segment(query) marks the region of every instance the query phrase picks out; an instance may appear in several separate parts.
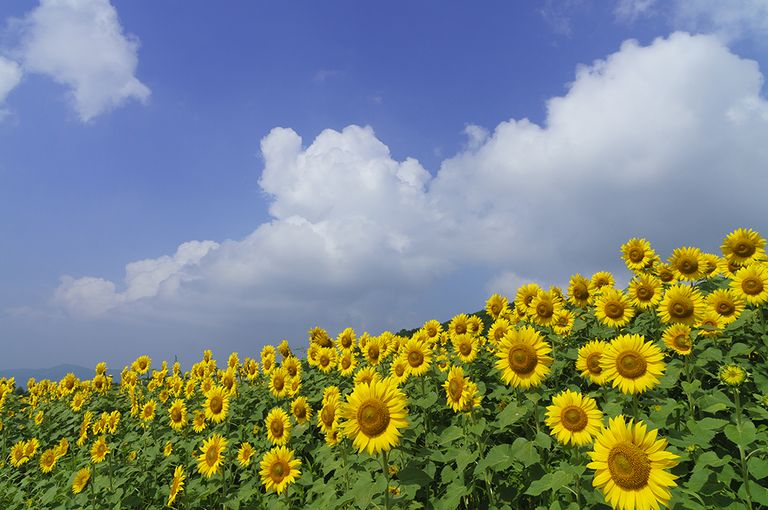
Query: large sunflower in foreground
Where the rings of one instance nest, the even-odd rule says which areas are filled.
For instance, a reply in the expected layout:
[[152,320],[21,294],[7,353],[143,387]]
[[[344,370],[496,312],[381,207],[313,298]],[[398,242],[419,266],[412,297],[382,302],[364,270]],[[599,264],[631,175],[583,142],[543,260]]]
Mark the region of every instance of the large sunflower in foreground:
[[219,472],[219,470],[224,461],[224,457],[223,453],[226,448],[227,441],[221,434],[215,433],[203,442],[203,444],[200,448],[200,454],[197,458],[198,462],[198,472],[208,478]]
[[614,288],[606,288],[600,296],[595,300],[595,317],[602,323],[611,327],[621,327],[627,325],[634,315],[634,310],[628,297],[620,291]]
[[408,426],[406,418],[408,414],[406,407],[407,401],[405,396],[402,392],[391,380],[386,379],[378,381],[374,380],[369,385],[361,384],[356,385],[352,393],[347,397],[347,401],[340,406],[339,413],[344,420],[341,426],[345,435],[353,440],[353,445],[361,452],[366,449],[372,455],[389,450],[399,443],[400,430]]
[[285,447],[277,447],[265,453],[260,463],[260,474],[262,483],[267,491],[273,491],[279,494],[283,492],[289,484],[294,483],[296,479],[301,473],[299,469],[302,461],[293,458],[293,450],[290,450]]
[[658,312],[662,322],[667,323],[681,323],[692,326],[699,321],[704,311],[705,303],[699,290],[685,285],[677,285],[669,287],[665,293],[661,302],[658,306]]
[[625,334],[616,337],[601,356],[600,363],[607,380],[612,382],[613,387],[618,387],[624,394],[633,394],[643,392],[657,384],[665,369],[662,352],[653,342],[646,342],[642,335],[634,334]]
[[671,496],[669,488],[678,485],[673,481],[677,478],[666,470],[678,464],[678,456],[665,450],[668,442],[664,439],[657,439],[657,430],[648,431],[646,425],[641,422],[635,423],[631,420],[627,423],[622,415],[610,420],[608,428],[603,428],[596,438],[593,451],[588,452],[592,460],[586,467],[595,470],[593,485],[601,490],[605,499],[614,509],[627,510],[639,509],[643,510],[658,509],[660,504],[667,506]]
[[552,398],[552,405],[547,407],[547,414],[546,423],[551,429],[551,434],[556,437],[559,442],[566,445],[583,446],[591,443],[602,427],[603,414],[598,408],[595,400],[588,396],[566,389]]
[[603,371],[600,361],[602,356],[609,344],[601,340],[594,340],[579,348],[576,364],[576,368],[581,372],[582,377],[589,378],[594,384],[603,385],[606,381],[606,375]]
[[529,326],[525,326],[519,329],[513,329],[503,337],[496,351],[496,368],[502,372],[501,376],[505,383],[514,387],[528,388],[539,385],[550,370],[549,366],[553,360],[549,355],[551,348],[543,339],[538,331]]

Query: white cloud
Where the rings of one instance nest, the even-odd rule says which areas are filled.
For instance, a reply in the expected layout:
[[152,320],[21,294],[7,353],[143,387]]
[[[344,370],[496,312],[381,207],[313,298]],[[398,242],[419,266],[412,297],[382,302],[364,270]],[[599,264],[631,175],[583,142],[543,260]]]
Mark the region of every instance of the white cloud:
[[115,9],[108,0],[41,0],[40,5],[24,17],[13,24],[20,37],[19,47],[15,50],[26,72],[48,75],[57,82],[69,87],[73,105],[82,121],[88,121],[121,105],[131,99],[145,102],[150,96],[150,89],[137,79],[135,74],[138,63],[137,53],[139,44],[137,37],[124,34]]
[[[562,284],[571,273],[620,268],[619,245],[632,236],[646,236],[663,252],[688,243],[717,245],[720,237],[739,225],[767,230],[768,207],[763,196],[768,180],[764,171],[768,156],[768,104],[760,94],[763,78],[756,63],[733,54],[717,38],[677,33],[644,47],[630,40],[607,58],[579,68],[565,95],[548,101],[546,124],[538,125],[524,119],[503,122],[490,132],[476,125],[466,128],[467,144],[457,156],[444,161],[434,178],[415,160],[396,161],[370,127],[350,126],[341,131],[325,130],[306,147],[292,129],[274,128],[261,142],[265,165],[259,183],[270,202],[271,221],[260,225],[247,238],[198,247],[188,261],[181,254],[128,265],[125,291],[117,291],[113,283],[97,278],[66,279],[57,291],[58,300],[74,313],[96,314],[103,310],[145,303],[168,310],[193,309],[195,317],[220,314],[262,317],[282,327],[301,321],[331,325],[347,320],[357,327],[394,327],[429,318],[424,310],[436,310],[435,302],[469,298],[480,308],[487,289],[505,289],[510,295],[525,275],[544,284]],[[445,298],[446,287],[460,296]],[[484,279],[470,281],[467,273]]]
[[9,94],[21,81],[23,74],[20,66],[15,62],[0,55],[0,119],[3,115],[3,104],[6,98]]

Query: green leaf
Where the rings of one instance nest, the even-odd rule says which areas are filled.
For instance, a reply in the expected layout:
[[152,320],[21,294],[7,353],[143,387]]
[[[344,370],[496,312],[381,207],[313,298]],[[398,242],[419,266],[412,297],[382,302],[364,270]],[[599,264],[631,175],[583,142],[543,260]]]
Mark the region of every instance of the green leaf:
[[508,427],[516,423],[527,414],[527,410],[516,403],[512,402],[507,405],[499,414],[496,421],[500,428]]
[[506,444],[498,445],[491,448],[485,458],[482,459],[477,465],[475,469],[475,475],[482,473],[487,469],[494,471],[501,471],[511,466],[514,461],[514,453],[512,449],[512,445]]
[[465,434],[461,428],[454,425],[452,425],[443,430],[440,436],[440,444],[447,445],[451,443],[455,440],[460,438]]
[[556,471],[552,473],[547,473],[540,479],[531,483],[525,494],[536,496],[547,490],[557,491],[571,482],[571,476],[563,471]]
[[738,445],[745,447],[755,441],[756,437],[756,429],[754,424],[748,420],[744,420],[742,423],[741,429],[735,425],[731,424],[725,427],[724,432],[727,438]]
[[464,471],[468,464],[475,461],[478,456],[478,450],[462,450],[457,454],[456,461],[457,469],[460,473]]
[[760,480],[768,476],[768,460],[753,456],[752,455],[748,462],[748,469],[752,477],[756,480]]
[[515,460],[519,461],[526,467],[528,467],[539,462],[540,462],[540,456],[534,444],[526,439],[519,436],[512,444],[512,450],[514,453]]

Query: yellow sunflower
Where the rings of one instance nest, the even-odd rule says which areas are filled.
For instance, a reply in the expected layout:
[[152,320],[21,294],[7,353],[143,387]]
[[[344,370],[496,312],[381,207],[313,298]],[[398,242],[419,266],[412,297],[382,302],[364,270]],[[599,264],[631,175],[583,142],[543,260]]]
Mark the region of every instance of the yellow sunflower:
[[46,473],[51,472],[55,465],[58,459],[55,448],[49,448],[42,453],[40,457],[39,462],[41,472]]
[[432,352],[429,346],[425,343],[414,339],[410,339],[401,348],[401,354],[408,362],[410,369],[410,374],[417,377],[426,373],[430,368],[432,357]]
[[571,276],[567,292],[568,294],[568,301],[573,305],[579,307],[586,307],[589,303],[591,299],[590,289],[591,283],[589,279],[577,273]]
[[206,395],[206,400],[204,407],[205,415],[206,419],[214,423],[220,423],[226,418],[229,407],[229,393],[223,386],[214,386]]
[[462,367],[458,366],[454,366],[449,369],[447,381],[443,384],[446,394],[447,404],[453,411],[458,412],[462,411],[467,406],[468,402],[467,386]]
[[691,334],[691,328],[684,324],[673,324],[665,329],[662,335],[662,339],[665,345],[679,354],[684,355],[690,355],[693,347],[693,340]]
[[356,385],[346,402],[341,405],[339,413],[344,420],[341,425],[345,435],[352,439],[354,446],[361,452],[366,449],[371,456],[386,451],[399,444],[400,430],[408,426],[407,417],[408,413],[406,407],[407,401],[405,396],[402,392],[391,380],[372,381],[370,385]]
[[736,273],[731,285],[737,294],[750,304],[759,305],[768,301],[768,268],[759,264],[752,264],[739,269]]
[[355,348],[356,340],[356,336],[355,331],[351,328],[346,328],[339,334],[336,340],[336,347],[340,350],[351,350]]
[[595,314],[597,319],[602,323],[612,327],[621,327],[627,325],[634,315],[634,310],[628,297],[620,291],[614,288],[607,288],[596,298],[595,305]]
[[766,257],[765,249],[766,241],[758,233],[751,229],[739,228],[726,236],[721,247],[723,255],[725,258],[739,265],[746,265]]
[[667,323],[683,323],[687,325],[692,326],[699,321],[703,313],[705,304],[702,296],[698,289],[690,287],[686,285],[675,285],[667,289],[658,307],[658,312],[662,322]]
[[594,340],[582,346],[579,350],[576,365],[577,370],[581,371],[582,377],[590,379],[594,383],[598,385],[603,385],[606,381],[606,375],[603,371],[600,361],[602,356],[609,344],[600,340]]
[[505,297],[498,294],[493,294],[486,302],[486,306],[485,308],[489,316],[493,317],[493,320],[497,320],[504,312],[508,310],[508,299]]
[[243,442],[238,450],[237,460],[239,464],[243,467],[247,467],[250,463],[255,451],[252,445],[247,442]]
[[631,303],[635,307],[642,310],[654,308],[658,305],[662,297],[662,283],[660,279],[651,275],[643,274],[637,276],[630,281],[627,293]]
[[10,462],[13,467],[19,467],[29,461],[30,459],[25,453],[25,449],[26,443],[22,440],[14,444],[11,449],[10,456]]
[[357,359],[352,350],[344,350],[340,355],[337,365],[337,369],[340,375],[344,377],[348,377],[353,374],[357,367]]
[[468,321],[469,317],[465,314],[459,314],[451,319],[448,329],[449,336],[452,338],[457,335],[464,334],[468,333]]
[[367,367],[359,369],[355,375],[354,380],[355,384],[370,384],[374,380],[380,380],[381,377],[376,371],[373,367]]
[[519,288],[516,294],[515,301],[515,306],[519,314],[523,316],[529,315],[529,309],[532,302],[542,290],[538,285],[533,283],[531,284],[527,284]]
[[390,368],[390,377],[399,385],[405,382],[409,377],[411,372],[409,363],[407,358],[401,354],[394,359]]
[[86,467],[81,469],[75,474],[74,479],[72,485],[72,490],[73,494],[77,494],[81,492],[85,487],[90,479],[91,475],[90,467]]
[[312,409],[308,403],[306,397],[302,396],[297,398],[291,403],[291,407],[292,413],[298,424],[307,423],[311,418],[312,413]]
[[97,464],[102,462],[110,451],[109,447],[106,443],[105,436],[101,435],[96,442],[94,442],[91,448],[91,456],[93,463]]
[[301,460],[292,458],[295,452],[284,447],[277,447],[265,453],[260,463],[260,474],[262,483],[267,491],[273,491],[279,494],[283,492],[289,484],[294,483],[296,479],[301,473],[298,468],[301,466]]
[[594,438],[602,429],[603,413],[598,409],[595,399],[567,389],[552,397],[552,405],[547,407],[547,414],[546,423],[551,429],[551,433],[561,443],[566,445],[583,446],[592,443]]
[[183,399],[175,399],[169,409],[169,420],[171,428],[177,432],[181,431],[188,421],[186,406]]
[[550,292],[540,291],[532,301],[528,309],[530,317],[533,322],[542,326],[549,326],[553,322],[555,314],[559,312],[562,307],[562,303],[557,296]]
[[653,342],[646,342],[642,335],[634,334],[618,335],[609,345],[601,357],[600,363],[607,380],[612,382],[613,387],[618,387],[624,394],[633,394],[643,392],[659,383],[660,378],[663,374],[665,367],[661,350]]
[[672,266],[668,264],[660,264],[655,265],[656,276],[663,282],[661,283],[670,284],[677,281],[678,277]]
[[631,238],[628,242],[621,246],[622,257],[628,269],[634,272],[640,271],[646,268],[651,263],[654,258],[655,253],[652,249],[650,244],[646,239],[638,238]]
[[69,449],[69,441],[65,438],[61,438],[58,444],[54,449],[55,454],[57,459],[58,459],[66,455]]
[[220,434],[215,433],[204,441],[200,449],[200,454],[197,458],[198,462],[198,472],[205,477],[209,478],[218,473],[224,461],[224,452],[228,441]]
[[156,402],[152,399],[147,402],[143,405],[141,412],[141,421],[148,422],[153,420],[155,416],[156,408]]
[[602,292],[604,287],[612,288],[615,284],[615,280],[613,275],[609,272],[605,271],[600,271],[592,275],[591,281],[591,285],[593,292]]
[[182,492],[184,489],[184,485],[185,475],[183,466],[180,465],[175,468],[173,477],[171,482],[169,494],[169,498],[166,506],[170,506],[175,500],[179,492]]
[[720,257],[714,254],[708,253],[704,253],[702,256],[703,262],[702,271],[705,277],[712,277],[717,275],[720,264]]
[[715,337],[720,335],[725,324],[725,322],[719,314],[711,310],[706,310],[702,316],[699,323],[697,324],[698,330],[698,335],[704,337]]
[[291,355],[285,358],[284,358],[281,364],[282,368],[284,368],[287,373],[288,377],[293,378],[298,377],[301,373],[301,361],[295,356]]
[[506,319],[500,318],[495,321],[491,327],[488,332],[488,340],[492,346],[497,346],[501,340],[512,328],[510,321]]
[[330,373],[336,367],[337,357],[335,348],[329,347],[321,347],[318,351],[316,357],[317,366],[322,372],[326,373]]
[[560,309],[554,316],[551,326],[554,332],[559,335],[564,336],[570,335],[574,326],[575,316],[571,311],[564,309]]
[[146,355],[142,355],[135,360],[132,365],[132,369],[139,374],[143,374],[147,373],[151,365],[151,361],[150,357]]
[[595,470],[593,486],[600,489],[606,501],[615,509],[626,510],[658,508],[659,504],[667,506],[671,497],[669,487],[676,487],[675,476],[666,471],[677,465],[679,456],[665,450],[668,442],[664,439],[657,439],[657,430],[648,430],[643,422],[625,422],[625,418],[620,415],[610,420],[608,428],[603,428],[595,439],[593,451],[587,452],[592,460],[586,467]]
[[484,325],[481,318],[476,315],[472,315],[468,317],[467,324],[467,332],[472,336],[479,336],[483,331]]
[[272,369],[269,382],[269,390],[272,395],[278,398],[282,398],[285,397],[288,391],[289,376],[286,368],[282,366]]
[[267,437],[272,444],[280,446],[286,444],[290,436],[291,424],[287,413],[281,407],[275,407],[269,412],[265,421],[265,427],[267,430]]
[[173,444],[171,441],[167,441],[165,445],[163,450],[163,454],[166,458],[170,456],[173,452]]
[[706,263],[703,258],[703,255],[700,249],[695,247],[682,247],[674,250],[668,262],[676,273],[679,279],[689,281],[695,281],[702,277],[703,273],[702,268]]
[[451,340],[454,348],[455,354],[463,363],[471,363],[477,356],[479,343],[476,337],[466,334],[464,335],[458,335]]
[[425,322],[421,329],[425,332],[431,343],[434,343],[438,341],[440,337],[443,330],[441,323],[436,320],[432,319]]
[[539,385],[550,370],[549,366],[553,360],[549,355],[551,348],[544,340],[539,332],[527,325],[519,329],[513,329],[502,339],[496,352],[497,357],[496,368],[501,371],[502,378],[506,384],[515,387],[527,388]]
[[741,366],[734,364],[728,364],[721,367],[719,371],[719,376],[722,382],[731,386],[737,386],[743,383],[746,378],[746,371]]
[[204,411],[198,409],[195,413],[193,420],[193,431],[197,433],[201,432],[207,427],[206,421],[206,417]]
[[745,300],[732,289],[718,289],[709,294],[706,299],[709,308],[718,314],[723,320],[726,325],[736,320],[745,309]]
[[374,366],[378,365],[383,360],[386,349],[386,347],[381,340],[380,337],[370,337],[366,344],[363,352],[369,365]]

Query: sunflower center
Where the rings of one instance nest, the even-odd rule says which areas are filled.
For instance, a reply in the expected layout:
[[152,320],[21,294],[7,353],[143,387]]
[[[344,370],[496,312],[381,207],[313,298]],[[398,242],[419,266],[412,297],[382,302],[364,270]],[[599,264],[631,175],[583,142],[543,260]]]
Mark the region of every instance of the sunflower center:
[[459,349],[461,353],[463,356],[467,356],[471,353],[472,347],[470,343],[468,342],[463,342],[462,344],[461,342]]
[[347,369],[349,368],[351,364],[351,360],[347,357],[343,357],[341,363],[342,368],[346,370]]
[[377,360],[379,356],[380,353],[378,345],[374,344],[368,348],[368,352],[369,358],[373,360]]
[[491,305],[491,311],[493,315],[497,315],[499,314],[501,310],[501,306],[497,303],[495,303]]
[[698,269],[698,261],[694,259],[688,258],[683,258],[678,265],[679,272],[686,274],[690,274],[695,273]]
[[304,419],[306,416],[306,408],[303,406],[296,406],[294,409],[294,415],[299,419]]
[[646,453],[637,446],[628,442],[622,442],[617,444],[610,450],[607,463],[614,483],[623,489],[630,490],[640,489],[647,486],[650,476],[651,466],[650,461]]
[[755,295],[759,294],[763,291],[764,287],[762,282],[760,279],[753,277],[748,277],[743,280],[742,284],[742,288],[745,293],[751,295]]
[[536,314],[540,317],[544,318],[548,318],[552,316],[554,311],[551,303],[545,302],[539,302],[536,307]]
[[612,319],[617,319],[623,316],[624,312],[624,307],[620,303],[616,302],[611,302],[605,305],[605,312],[606,316]]
[[283,462],[279,461],[273,464],[270,471],[270,475],[272,479],[275,483],[281,482],[286,475],[287,467]]
[[453,401],[460,401],[463,391],[463,385],[456,379],[451,379],[448,388],[450,396]]
[[574,297],[579,300],[584,300],[588,299],[589,295],[587,286],[582,283],[577,283],[579,284],[574,285],[573,292]]
[[623,377],[631,379],[637,378],[645,374],[647,369],[647,362],[641,354],[633,350],[631,351],[625,351],[619,354],[616,360],[616,368],[619,374]]
[[682,319],[690,317],[693,313],[693,307],[688,303],[680,301],[676,301],[671,305],[669,309],[670,313],[673,317]]
[[692,345],[690,340],[687,335],[678,335],[673,338],[673,344],[678,349],[682,351],[686,351],[690,349]]
[[580,406],[572,405],[565,408],[561,411],[561,422],[564,428],[572,432],[578,432],[584,429],[588,423],[588,417],[585,411]]
[[456,334],[463,334],[467,332],[467,325],[463,323],[458,323],[455,328]]
[[405,366],[402,364],[396,364],[394,368],[395,373],[398,377],[402,377],[404,375],[405,371]]
[[284,431],[284,427],[281,419],[276,419],[271,422],[270,427],[273,436],[278,437],[276,438],[282,437]]
[[414,350],[409,352],[408,357],[408,362],[412,368],[418,367],[422,365],[424,360],[424,356],[419,350]]
[[602,372],[602,368],[600,364],[601,352],[594,352],[589,354],[586,361],[586,365],[590,373],[598,375]]
[[745,241],[740,241],[733,247],[733,252],[739,256],[745,258],[749,257],[755,253],[756,249],[754,245]]
[[357,414],[357,420],[361,430],[366,436],[375,437],[386,431],[390,422],[390,415],[389,410],[386,404],[380,400],[376,399],[370,399],[363,403],[359,408]]
[[223,406],[223,398],[217,395],[212,397],[210,401],[209,407],[213,414],[218,414],[222,412]]
[[639,263],[643,259],[644,255],[644,250],[638,247],[633,247],[629,252],[629,258],[631,262],[635,263]]
[[650,300],[653,296],[653,291],[650,289],[646,287],[639,287],[637,290],[636,294],[639,300],[645,301]]
[[281,391],[284,387],[285,383],[284,378],[278,375],[274,378],[273,383],[274,386],[277,391]]
[[322,354],[319,359],[319,361],[320,365],[324,367],[329,365],[330,361],[330,359],[326,354]]
[[180,422],[182,418],[180,409],[176,407],[173,407],[171,411],[171,418],[174,423]]
[[733,314],[735,311],[735,306],[731,303],[726,301],[722,301],[717,304],[717,310],[718,314],[726,316]]
[[327,405],[323,407],[321,413],[321,417],[323,422],[327,427],[331,427],[334,421],[335,417],[335,409],[331,406]]
[[211,445],[206,452],[205,459],[208,466],[213,466],[216,462],[218,459],[218,453],[216,449],[212,446]]
[[663,269],[659,271],[659,278],[661,281],[666,283],[670,282],[674,279],[674,275],[671,271]]
[[531,346],[524,344],[518,344],[510,348],[508,358],[510,369],[516,373],[522,375],[526,375],[533,372],[538,362],[536,351]]

